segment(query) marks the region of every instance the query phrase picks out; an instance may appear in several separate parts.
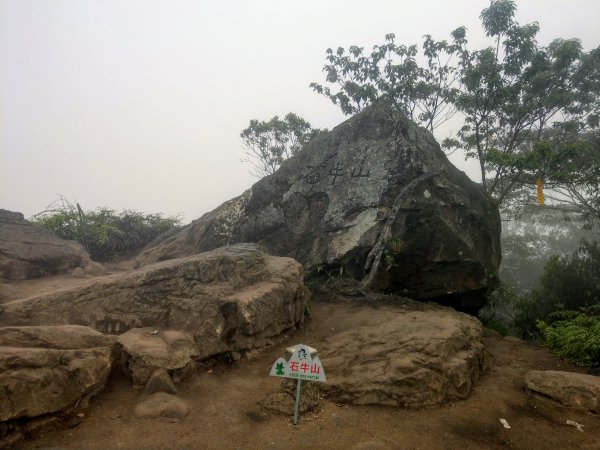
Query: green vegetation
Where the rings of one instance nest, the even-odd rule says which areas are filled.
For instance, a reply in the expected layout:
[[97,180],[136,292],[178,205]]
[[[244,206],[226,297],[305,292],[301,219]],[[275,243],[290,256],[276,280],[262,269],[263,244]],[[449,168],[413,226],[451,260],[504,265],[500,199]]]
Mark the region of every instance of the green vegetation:
[[54,232],[61,238],[76,241],[83,245],[93,259],[97,261],[105,261],[124,256],[128,256],[139,250],[162,233],[180,224],[181,220],[177,217],[164,217],[160,214],[146,214],[132,210],[125,210],[118,212],[109,208],[99,208],[93,211],[84,211],[78,203],[74,204],[61,197],[44,211],[28,219],[34,224]]
[[540,281],[540,287],[527,294],[519,297],[514,304],[514,324],[519,333],[525,337],[535,337],[539,335],[537,321],[547,322],[554,312],[577,310],[600,304],[600,247],[598,243],[582,241],[580,248],[569,256],[552,256],[545,266]]
[[249,126],[241,132],[242,143],[246,156],[242,161],[251,164],[253,168],[253,175],[259,178],[272,174],[277,170],[283,161],[294,155],[322,130],[312,128],[311,124],[294,113],[288,113],[282,121],[277,115],[267,121],[251,120]]
[[541,331],[547,345],[558,355],[576,364],[589,367],[600,367],[600,304],[593,308],[586,308],[579,311],[562,311],[549,315],[549,324],[544,321],[539,321],[537,325]]
[[520,190],[534,191],[537,177],[541,177],[547,186],[560,192],[552,201],[599,218],[600,166],[597,135],[589,134],[600,127],[600,47],[585,53],[579,39],[556,39],[547,46],[540,46],[536,40],[539,29],[538,23],[520,25],[514,20],[517,2],[510,0],[494,0],[480,14],[483,29],[490,40],[490,45],[482,49],[469,49],[465,27],[460,27],[451,32],[451,41],[434,41],[430,35],[424,35],[421,56],[417,45],[397,45],[394,34],[386,34],[384,43],[375,46],[369,55],[359,46],[326,50],[325,84],[311,83],[310,88],[329,99],[346,114],[355,114],[374,102],[384,102],[396,108],[431,131],[458,112],[463,116],[464,124],[455,136],[444,141],[444,148],[464,151],[466,158],[478,159],[484,190],[501,205],[511,201],[513,192]]

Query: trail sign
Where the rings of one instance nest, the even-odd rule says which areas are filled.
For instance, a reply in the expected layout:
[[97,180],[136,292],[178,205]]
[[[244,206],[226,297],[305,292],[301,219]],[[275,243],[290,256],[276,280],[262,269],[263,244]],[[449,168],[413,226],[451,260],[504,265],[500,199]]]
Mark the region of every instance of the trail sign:
[[322,364],[318,356],[313,357],[312,352],[316,354],[316,350],[302,344],[291,348],[291,355],[288,361],[281,357],[277,359],[270,369],[270,376],[297,379],[296,398],[294,413],[294,424],[297,424],[298,418],[298,411],[300,399],[301,385],[301,380],[322,382],[326,382],[325,372]]
[[326,375],[322,364],[318,356],[312,358],[309,346],[300,345],[293,347],[295,348],[288,362],[283,358],[278,358],[271,368],[270,375],[272,376],[322,382],[326,382]]

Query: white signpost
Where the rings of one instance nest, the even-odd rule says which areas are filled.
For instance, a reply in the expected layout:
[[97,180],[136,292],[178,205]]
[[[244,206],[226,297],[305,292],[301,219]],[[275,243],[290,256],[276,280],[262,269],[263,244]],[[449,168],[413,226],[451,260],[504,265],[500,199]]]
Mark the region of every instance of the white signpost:
[[298,419],[298,414],[300,398],[301,384],[302,380],[322,382],[326,382],[326,376],[321,362],[318,356],[312,357],[310,347],[301,344],[292,348],[292,354],[288,362],[280,356],[271,367],[270,376],[297,379],[296,395],[293,422],[296,426]]

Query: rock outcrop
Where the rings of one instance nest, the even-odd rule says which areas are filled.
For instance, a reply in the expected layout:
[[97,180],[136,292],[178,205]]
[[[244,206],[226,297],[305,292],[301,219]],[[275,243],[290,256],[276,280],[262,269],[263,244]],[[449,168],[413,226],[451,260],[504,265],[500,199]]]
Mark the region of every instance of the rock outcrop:
[[146,384],[157,369],[162,369],[169,371],[184,369],[191,365],[198,356],[198,350],[193,336],[187,332],[168,330],[158,331],[151,328],[134,328],[119,336],[118,341],[121,346],[127,361],[127,368],[131,375],[134,387],[142,387]]
[[69,325],[65,326],[13,327],[0,328],[0,422],[26,418],[31,418],[60,411],[79,401],[85,400],[102,389],[111,369],[111,356],[114,340],[88,327]]
[[535,370],[528,372],[525,376],[525,382],[526,386],[529,391],[549,397],[568,407],[587,410],[600,414],[600,377],[591,375],[572,372]]
[[11,280],[20,280],[39,277],[73,270],[77,267],[86,268],[91,262],[89,256],[82,246],[72,241],[63,240],[50,231],[38,227],[25,220],[23,214],[0,209],[0,278]]
[[364,279],[371,268],[369,253],[378,245],[384,256],[371,285],[384,290],[394,290],[412,298],[426,299],[450,296],[454,304],[476,308],[482,305],[482,292],[496,285],[500,256],[500,220],[497,208],[480,187],[450,163],[431,134],[397,112],[382,106],[372,106],[328,132],[320,134],[295,156],[285,161],[276,173],[261,180],[240,196],[229,201],[183,228],[166,233],[155,240],[137,258],[137,264],[141,265],[194,254],[236,242],[258,242],[273,254],[293,257],[304,265],[308,275],[324,270]]
[[409,408],[421,408],[468,397],[475,383],[485,368],[485,359],[482,341],[482,327],[479,321],[473,317],[444,307],[425,304],[420,307],[413,301],[398,299],[399,304],[406,302],[407,308],[380,306],[370,314],[361,319],[361,324],[354,329],[336,334],[319,345],[328,351],[322,353],[321,358],[327,374],[327,382],[320,386],[328,399],[342,403],[395,406]]
[[[303,283],[303,267],[291,258],[269,256],[253,244],[239,244],[190,257],[158,263],[135,270],[94,279],[80,284],[76,287],[0,305],[0,325],[49,325],[72,324],[86,325],[106,334],[122,334],[133,328],[151,327],[158,332],[157,342],[170,335],[165,329],[188,333],[196,344],[195,358],[204,358],[224,352],[242,350],[261,346],[284,331],[302,322],[309,294]],[[155,344],[153,334],[146,343],[151,346]]]

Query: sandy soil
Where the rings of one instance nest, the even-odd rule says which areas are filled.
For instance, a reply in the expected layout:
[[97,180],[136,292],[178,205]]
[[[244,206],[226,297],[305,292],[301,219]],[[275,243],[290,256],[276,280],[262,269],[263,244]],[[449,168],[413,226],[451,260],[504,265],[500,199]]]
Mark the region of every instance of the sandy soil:
[[[488,354],[488,370],[478,383],[469,399],[425,410],[410,411],[393,408],[339,405],[323,399],[319,410],[302,416],[299,425],[293,426],[290,416],[277,415],[263,409],[258,403],[279,389],[279,380],[267,375],[271,365],[289,345],[301,342],[316,348],[323,354],[328,350],[320,345],[323,339],[353,326],[377,306],[351,302],[314,301],[312,308],[312,318],[303,329],[290,332],[284,342],[249,354],[237,363],[221,363],[211,368],[202,369],[182,383],[178,395],[190,404],[190,414],[183,419],[136,419],[131,411],[141,397],[123,377],[113,376],[104,391],[94,399],[82,422],[74,427],[50,430],[21,444],[24,449],[371,449],[600,449],[600,416],[565,408],[548,399],[529,396],[524,390],[523,375],[531,369],[580,370],[558,360],[547,349],[512,338],[501,339],[492,332],[486,333],[485,343]],[[39,284],[32,282],[20,286],[19,295],[30,294],[51,288],[52,283],[63,286],[73,280],[54,277]],[[567,419],[584,425],[584,432],[566,424]],[[506,430],[500,422],[503,417],[512,427]]]

